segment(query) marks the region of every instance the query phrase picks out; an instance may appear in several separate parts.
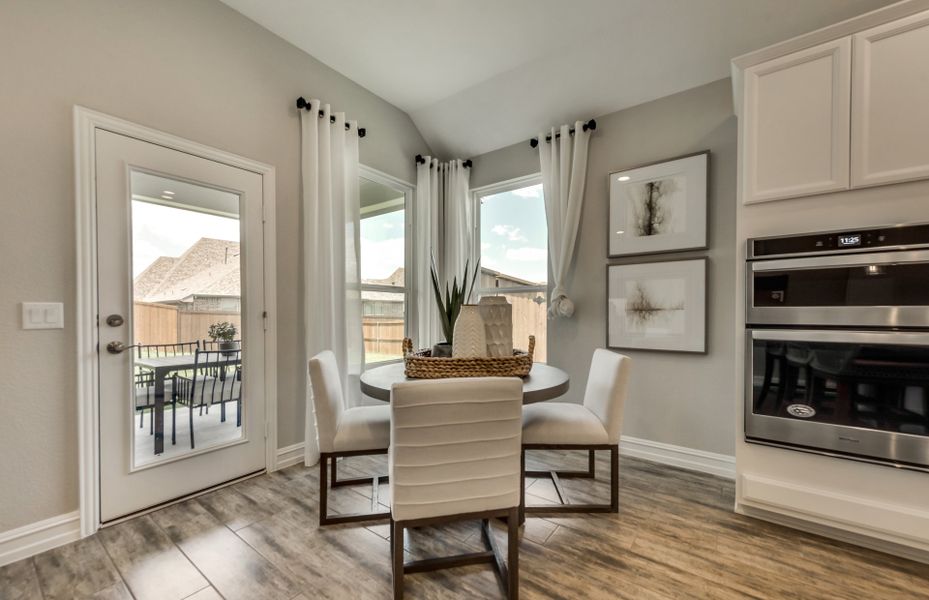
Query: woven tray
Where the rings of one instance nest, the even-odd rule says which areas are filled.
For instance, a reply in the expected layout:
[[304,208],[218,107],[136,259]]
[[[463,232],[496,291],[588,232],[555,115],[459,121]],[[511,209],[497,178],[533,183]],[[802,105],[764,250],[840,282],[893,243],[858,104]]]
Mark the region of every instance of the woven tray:
[[431,357],[431,349],[412,350],[412,341],[408,338],[403,339],[403,348],[405,363],[405,374],[408,378],[425,379],[476,377],[527,377],[532,367],[535,337],[530,335],[528,351],[514,350],[512,357],[485,357],[461,358]]

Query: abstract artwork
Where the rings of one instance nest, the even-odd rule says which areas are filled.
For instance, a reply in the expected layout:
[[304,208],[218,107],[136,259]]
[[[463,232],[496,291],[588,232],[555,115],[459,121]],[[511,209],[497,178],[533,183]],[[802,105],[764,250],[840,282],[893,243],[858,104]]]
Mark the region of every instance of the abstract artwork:
[[607,345],[611,348],[631,348],[691,352],[705,352],[705,320],[706,306],[705,289],[706,259],[688,260],[622,265],[609,265],[608,270],[608,336]]
[[707,163],[708,151],[698,154],[617,172],[610,173],[609,257],[630,255],[706,248]]

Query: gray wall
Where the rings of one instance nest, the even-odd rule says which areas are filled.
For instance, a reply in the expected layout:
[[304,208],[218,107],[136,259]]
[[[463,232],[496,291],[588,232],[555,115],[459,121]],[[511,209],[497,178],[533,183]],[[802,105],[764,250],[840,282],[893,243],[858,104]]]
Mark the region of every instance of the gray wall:
[[[302,441],[305,374],[300,301],[299,132],[295,98],[318,96],[366,126],[369,135],[360,142],[362,163],[408,181],[416,181],[412,156],[430,151],[407,115],[215,0],[74,0],[66,1],[0,0],[0,248],[0,531],[78,509],[75,334],[75,242],[72,134],[72,106],[78,104],[274,165],[277,169],[279,370],[279,445],[284,446]],[[20,328],[20,301],[64,301],[67,327],[62,331],[25,331]]]
[[[581,401],[592,350],[605,345],[605,275],[607,262],[626,263],[708,255],[708,289],[707,355],[625,350],[635,361],[625,416],[624,435],[728,455],[734,454],[734,339],[731,331],[734,281],[737,123],[733,113],[730,81],[726,79],[598,118],[598,129],[591,139],[587,185],[576,256],[576,267],[568,288],[577,310],[574,319],[549,320],[549,362],[570,372],[572,388],[568,399]],[[608,204],[607,176],[610,172],[706,149],[710,150],[709,251],[682,253],[608,261],[606,255]],[[474,158],[472,188],[540,171],[537,153],[524,142]]]

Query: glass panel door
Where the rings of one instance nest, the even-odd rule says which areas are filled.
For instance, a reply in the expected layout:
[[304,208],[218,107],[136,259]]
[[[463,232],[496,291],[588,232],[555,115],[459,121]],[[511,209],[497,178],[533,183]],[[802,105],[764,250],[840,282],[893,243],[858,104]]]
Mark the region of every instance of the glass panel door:
[[131,196],[133,295],[132,310],[133,338],[132,403],[136,416],[132,429],[135,467],[242,440],[242,411],[246,408],[241,363],[242,350],[240,212],[240,195],[143,171],[130,172]]
[[98,340],[100,521],[107,522],[264,469],[268,455],[265,387],[264,190],[262,174],[133,137],[97,129],[95,133],[97,334]]

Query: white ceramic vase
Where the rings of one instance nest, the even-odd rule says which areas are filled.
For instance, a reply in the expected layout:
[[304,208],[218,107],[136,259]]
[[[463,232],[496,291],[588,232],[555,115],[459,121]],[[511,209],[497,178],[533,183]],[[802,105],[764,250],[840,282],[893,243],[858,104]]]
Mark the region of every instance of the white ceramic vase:
[[487,355],[491,357],[508,357],[513,355],[513,339],[512,306],[503,296],[483,296],[479,303],[480,313],[484,321],[487,345]]
[[478,305],[471,304],[462,306],[454,327],[452,356],[456,358],[483,357],[487,356],[487,343],[485,327]]

